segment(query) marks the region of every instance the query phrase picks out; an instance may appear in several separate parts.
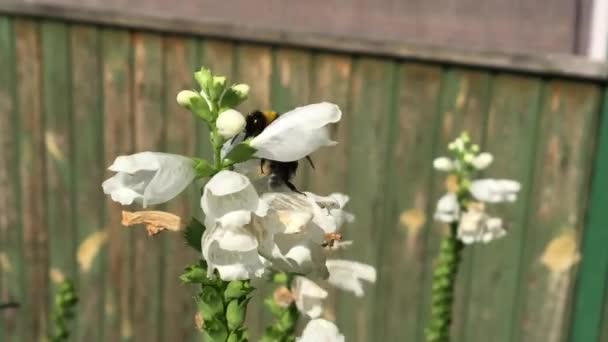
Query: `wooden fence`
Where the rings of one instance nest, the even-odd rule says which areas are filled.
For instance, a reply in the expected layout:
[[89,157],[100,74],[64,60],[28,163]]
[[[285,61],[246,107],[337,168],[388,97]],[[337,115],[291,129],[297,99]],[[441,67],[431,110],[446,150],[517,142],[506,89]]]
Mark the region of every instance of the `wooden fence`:
[[[349,341],[421,341],[428,313],[431,270],[445,227],[431,220],[436,199],[445,191],[441,174],[432,171],[432,158],[445,152],[446,143],[466,129],[497,161],[484,175],[518,179],[524,188],[516,205],[498,205],[496,211],[510,223],[509,236],[495,243],[467,248],[458,284],[455,311],[454,341],[475,342],[596,340],[601,327],[607,256],[606,216],[608,164],[608,120],[600,120],[605,94],[606,66],[582,62],[558,67],[521,59],[521,67],[478,56],[479,63],[462,63],[445,58],[430,61],[418,54],[381,56],[231,40],[2,14],[0,18],[0,292],[0,301],[18,300],[22,307],[0,312],[0,341],[38,341],[45,334],[54,285],[64,277],[75,279],[80,297],[75,335],[77,341],[195,341],[193,292],[177,278],[184,266],[199,256],[187,250],[177,234],[149,238],[143,230],[120,227],[120,208],[102,195],[100,183],[111,174],[105,170],[115,156],[146,150],[159,150],[195,156],[210,152],[203,127],[174,101],[179,90],[193,87],[192,71],[204,64],[236,81],[251,84],[252,94],[242,109],[267,108],[284,111],[298,105],[324,100],[338,103],[346,115],[332,132],[340,145],[314,154],[317,171],[303,170],[297,181],[300,188],[322,193],[342,190],[351,196],[350,208],[358,218],[344,233],[356,245],[343,256],[375,265],[379,273],[377,285],[368,287],[363,299],[332,290],[326,316],[336,320]],[[195,190],[160,208],[185,216],[200,214]],[[270,318],[258,299],[248,313],[252,336],[257,337]],[[608,330],[601,337],[608,342]]]

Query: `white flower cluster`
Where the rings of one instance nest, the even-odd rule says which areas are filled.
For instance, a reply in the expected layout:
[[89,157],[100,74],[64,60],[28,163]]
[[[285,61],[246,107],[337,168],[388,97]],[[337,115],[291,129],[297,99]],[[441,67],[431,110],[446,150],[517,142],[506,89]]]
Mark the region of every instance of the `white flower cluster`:
[[[433,164],[435,169],[456,175],[460,183],[465,183],[465,189],[464,193],[449,192],[439,199],[434,216],[436,220],[447,223],[459,222],[457,236],[464,244],[479,242],[486,243],[504,236],[506,232],[501,218],[490,216],[486,211],[486,203],[515,202],[521,186],[517,181],[504,179],[487,179],[471,180],[463,178],[470,176],[473,172],[485,169],[493,162],[493,156],[486,152],[477,154],[479,148],[475,145],[468,146],[468,137],[465,135],[449,145],[449,149],[458,156],[454,160],[446,157],[440,157],[434,160]],[[461,201],[460,196],[465,197],[465,201]],[[463,202],[467,203],[463,209],[462,205]],[[459,189],[462,189],[462,184],[459,184]]]

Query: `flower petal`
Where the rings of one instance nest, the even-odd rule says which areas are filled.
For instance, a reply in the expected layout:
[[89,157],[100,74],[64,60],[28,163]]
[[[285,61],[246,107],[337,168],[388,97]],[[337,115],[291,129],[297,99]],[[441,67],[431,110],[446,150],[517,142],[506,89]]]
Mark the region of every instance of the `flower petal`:
[[166,155],[165,153],[157,152],[141,152],[135,154],[124,156],[118,156],[110,166],[108,170],[116,172],[134,173],[141,170],[145,170],[154,171],[159,169],[160,165],[158,159],[159,155]]
[[339,331],[335,324],[331,322],[324,319],[315,319],[308,322],[302,333],[301,337],[296,339],[297,342],[345,342],[345,337]]
[[457,221],[459,217],[460,213],[460,209],[457,197],[454,193],[448,193],[439,199],[435,213],[434,218],[438,221],[446,223],[451,223]]
[[323,308],[323,300],[328,297],[328,292],[319,286],[314,282],[304,277],[295,276],[291,284],[292,292],[295,298],[295,302],[298,309],[309,317],[312,318],[317,318],[322,314]]
[[344,290],[353,292],[358,297],[362,297],[364,293],[361,279],[375,284],[376,278],[376,270],[373,266],[353,261],[333,259],[334,260],[327,260],[326,264],[329,272],[328,282],[334,286]]
[[266,215],[267,207],[265,203],[258,197],[257,193],[248,178],[236,172],[225,170],[218,172],[206,185],[201,200],[201,206],[206,216],[213,219],[218,218],[230,212],[240,210],[245,210],[253,212],[258,216],[262,216]]
[[521,187],[520,183],[516,181],[504,179],[482,179],[471,182],[470,190],[473,196],[478,200],[490,203],[508,202],[512,202],[516,200]]
[[255,155],[260,158],[285,162],[298,160],[303,158],[310,154],[322,146],[329,146],[337,144],[329,138],[329,133],[327,125],[339,121],[341,117],[341,112],[338,106],[334,104],[323,102],[324,103],[313,104],[297,108],[280,116],[274,121],[260,134],[251,140],[250,145],[257,150]]

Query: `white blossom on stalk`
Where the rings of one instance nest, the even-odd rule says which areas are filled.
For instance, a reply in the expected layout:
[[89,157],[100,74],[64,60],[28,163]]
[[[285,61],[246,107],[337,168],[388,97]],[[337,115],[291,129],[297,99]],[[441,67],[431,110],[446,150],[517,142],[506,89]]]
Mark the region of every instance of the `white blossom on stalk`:
[[484,153],[481,153],[475,157],[473,159],[471,163],[477,170],[481,170],[485,169],[493,162],[493,158],[492,154],[486,152],[482,152]]
[[251,140],[250,146],[256,149],[255,157],[284,162],[295,161],[304,158],[322,146],[329,146],[337,144],[329,138],[328,125],[339,121],[342,113],[337,105],[331,103],[323,102],[299,107],[281,115],[262,131],[263,132]]
[[225,139],[230,139],[242,132],[246,125],[245,117],[239,112],[233,109],[229,109],[220,113],[216,121],[216,126],[218,129],[218,133]]
[[433,165],[436,170],[441,171],[448,172],[453,170],[455,166],[453,162],[453,161],[446,157],[438,157],[433,161]]
[[468,206],[468,210],[463,213],[458,227],[457,236],[463,243],[468,244],[479,242],[487,243],[491,241],[502,237],[506,235],[505,229],[503,228],[502,219],[488,216],[484,209],[484,205],[481,203],[475,203]]
[[196,174],[193,160],[184,156],[158,152],[142,152],[132,155],[117,157],[108,169],[117,173],[102,183],[103,192],[110,195],[113,201],[126,205],[130,205],[134,202],[141,203],[144,207],[169,201],[183,191],[194,179]]
[[336,325],[333,323],[324,319],[315,319],[308,322],[302,333],[300,337],[295,340],[298,342],[345,342],[345,337],[339,331]]
[[470,192],[477,200],[490,203],[509,202],[513,202],[517,199],[517,195],[520,190],[521,186],[519,182],[505,179],[482,179],[473,181],[470,187]]
[[323,311],[323,301],[328,297],[328,292],[312,281],[302,276],[297,276],[292,280],[291,287],[292,294],[295,300],[295,304],[299,311],[311,318],[316,318],[320,317]]
[[460,215],[460,209],[458,201],[456,194],[449,192],[439,199],[436,210],[434,215],[435,219],[441,222],[447,223],[451,223],[457,221]]

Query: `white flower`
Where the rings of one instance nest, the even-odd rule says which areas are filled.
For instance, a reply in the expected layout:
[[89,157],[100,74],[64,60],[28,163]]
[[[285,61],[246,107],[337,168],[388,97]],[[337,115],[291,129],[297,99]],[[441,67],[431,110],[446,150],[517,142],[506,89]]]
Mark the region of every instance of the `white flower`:
[[438,157],[440,158],[436,158],[433,162],[433,165],[436,170],[448,172],[453,170],[454,168],[454,164],[449,158],[445,157]]
[[353,292],[358,297],[362,297],[364,293],[362,283],[362,279],[371,283],[375,283],[376,279],[376,269],[372,266],[357,262],[346,260],[335,260],[327,260],[326,264],[329,274],[328,282],[334,286],[343,290]]
[[317,318],[322,314],[323,308],[323,301],[328,297],[328,292],[312,281],[302,276],[297,276],[292,280],[291,287],[293,296],[295,299],[295,303],[299,311],[311,318]]
[[507,202],[513,202],[517,199],[517,195],[521,188],[520,183],[512,180],[500,179],[484,179],[473,181],[470,187],[471,194],[478,200],[490,203]]
[[242,132],[246,125],[245,117],[239,112],[233,109],[228,109],[219,114],[216,123],[216,127],[218,128],[218,132],[224,139],[228,139],[232,138],[241,132]]
[[257,150],[255,156],[266,159],[285,162],[302,159],[322,146],[329,146],[337,144],[329,138],[328,124],[338,122],[341,117],[341,112],[338,106],[334,104],[324,102],[300,107],[281,115],[262,131],[263,132],[251,140],[250,146]]
[[327,196],[320,196],[306,191],[306,200],[308,200],[312,207],[313,211],[313,222],[320,227],[327,234],[335,233],[339,231],[341,227],[344,223],[350,223],[354,221],[354,215],[344,210],[345,205],[349,202],[349,198],[347,195],[340,193],[333,193]]
[[114,162],[108,169],[118,173],[102,183],[102,187],[105,194],[111,195],[112,200],[128,206],[134,202],[142,203],[144,207],[169,201],[183,191],[195,179],[194,161],[189,158],[178,155],[156,152],[143,152],[132,155],[117,157]]
[[485,212],[483,204],[478,203],[471,205],[461,218],[457,233],[457,237],[465,244],[469,244],[477,242],[481,242],[486,243],[502,237],[506,235],[506,232],[502,224],[502,219],[488,216]]
[[449,192],[439,199],[435,213],[434,218],[441,222],[447,223],[451,223],[457,221],[459,217],[460,213],[460,209],[458,201],[456,194]]
[[196,97],[200,97],[199,94],[191,90],[183,90],[178,93],[176,100],[178,104],[184,107],[189,108],[191,105],[191,99]]
[[324,319],[315,319],[308,322],[302,333],[300,337],[295,340],[298,342],[345,342],[345,337],[339,331],[335,324],[331,322]]
[[492,154],[485,152],[481,153],[474,158],[471,163],[477,170],[481,170],[485,169],[493,162],[493,158]]

